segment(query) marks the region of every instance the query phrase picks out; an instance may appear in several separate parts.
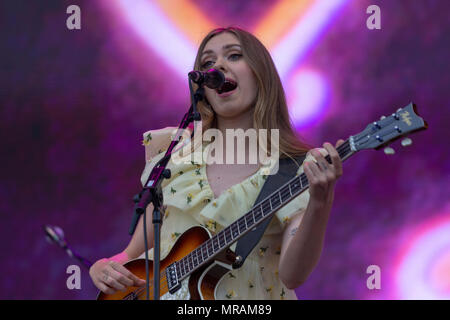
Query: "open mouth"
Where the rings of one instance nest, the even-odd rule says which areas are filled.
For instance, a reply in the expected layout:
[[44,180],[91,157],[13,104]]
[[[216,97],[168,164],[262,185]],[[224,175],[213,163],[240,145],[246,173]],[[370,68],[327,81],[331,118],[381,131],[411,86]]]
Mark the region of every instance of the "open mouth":
[[218,94],[221,94],[227,92],[233,91],[237,86],[237,84],[234,80],[230,79],[227,78],[222,86],[216,90]]

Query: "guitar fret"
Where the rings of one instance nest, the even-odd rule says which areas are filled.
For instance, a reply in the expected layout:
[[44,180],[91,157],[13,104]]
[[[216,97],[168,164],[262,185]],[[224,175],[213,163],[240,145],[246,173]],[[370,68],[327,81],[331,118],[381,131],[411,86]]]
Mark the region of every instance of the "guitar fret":
[[233,237],[233,238],[237,238],[239,236],[239,232],[238,229],[236,225],[236,223],[234,223],[231,225],[236,227],[236,230],[233,229],[233,228],[232,226]]
[[224,248],[227,244],[227,242],[225,237],[225,233],[226,232],[222,231],[224,243],[223,247],[224,245]]
[[262,206],[261,204],[258,209],[260,209],[255,212],[258,214],[254,215],[255,221],[256,224],[259,220],[259,215],[263,216],[262,215],[262,209],[263,211]]
[[[280,199],[280,203],[278,203],[278,199],[279,201],[278,196],[277,198],[275,194],[274,197],[273,195],[274,199],[271,198],[272,201],[273,199],[273,203],[271,200],[272,208],[271,206],[271,211],[273,211],[273,208],[277,208],[280,204],[281,206],[281,197]],[[279,192],[278,194],[280,195]]]
[[289,182],[288,184],[289,188],[290,196],[292,196],[291,184]]
[[212,254],[215,254],[216,252],[215,247],[214,249],[214,244],[213,240],[210,239],[211,247]]
[[210,238],[209,242],[211,243],[211,251],[213,255],[215,252],[214,244],[212,240]]
[[225,237],[227,240],[226,235],[227,237],[227,232],[229,232],[229,236],[230,238],[229,242],[228,240],[225,242],[229,243],[233,240],[230,229],[228,228],[226,228],[224,232]]
[[180,264],[178,261],[176,264],[176,270],[178,278],[182,277],[183,276],[180,268]]
[[186,273],[185,271],[184,273],[183,260],[179,260],[181,261],[178,261],[180,268],[182,274],[185,275]]
[[195,254],[195,251],[196,250],[192,251],[190,255],[192,256],[191,261],[192,259],[192,264],[195,268],[196,264],[197,266]]
[[204,257],[203,259],[204,261],[209,257],[208,256],[207,247],[203,244],[201,245],[202,249],[202,253],[203,257],[207,256],[206,257],[206,259]]
[[289,193],[287,191],[288,187],[286,186],[284,187],[282,187],[284,188],[280,190],[281,203],[282,203],[289,199]]
[[210,251],[210,256],[214,255],[215,253],[214,245],[212,240],[208,240],[208,247]]
[[267,214],[264,212],[269,211],[270,211],[272,207],[271,202],[270,204],[270,200],[269,198],[269,203],[264,203],[265,205],[269,204],[270,208],[269,210],[265,210],[269,208],[264,206],[262,209],[263,209],[262,212],[262,218]]
[[188,272],[187,268],[186,270],[186,265],[184,259],[184,257],[181,261],[184,273],[185,274],[189,273]]
[[239,234],[243,233],[245,230],[241,224],[241,219],[239,219],[236,221],[237,227],[238,225]]
[[197,249],[200,253],[199,260],[199,264],[203,263],[204,259],[203,259],[201,247],[200,247]]
[[309,185],[308,179],[307,179],[306,175],[303,175],[301,178],[300,183],[301,181],[302,187],[303,189],[303,180],[304,178],[305,186]]
[[[250,212],[245,216],[246,218],[245,217],[246,224],[246,228],[249,229],[249,226],[253,225],[250,223],[252,216],[252,211],[250,214]],[[248,220],[250,221],[247,221]]]
[[195,260],[194,259],[195,265],[196,267],[199,263],[198,254],[197,249],[193,251],[195,252],[194,258]]
[[223,245],[220,238],[220,233],[217,234],[217,236],[220,249],[221,247],[222,249]]
[[[221,249],[220,248],[220,245],[217,237],[216,235],[213,239],[215,239],[217,244],[217,250]],[[214,240],[213,241],[214,244]]]

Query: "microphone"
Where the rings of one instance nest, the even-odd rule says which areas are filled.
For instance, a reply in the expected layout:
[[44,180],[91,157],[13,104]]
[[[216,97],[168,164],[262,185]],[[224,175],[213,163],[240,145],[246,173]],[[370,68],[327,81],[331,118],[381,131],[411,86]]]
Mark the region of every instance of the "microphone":
[[65,240],[64,231],[60,228],[56,226],[44,225],[43,228],[46,235],[47,240],[51,243],[55,243],[56,244],[66,251],[69,255],[69,256],[73,257],[73,253],[72,252],[68,246],[66,241]]
[[216,89],[221,87],[225,81],[225,77],[223,73],[215,69],[209,69],[209,70],[205,72],[199,71],[191,71],[188,75],[191,80],[200,85],[205,85],[210,88],[212,89]]

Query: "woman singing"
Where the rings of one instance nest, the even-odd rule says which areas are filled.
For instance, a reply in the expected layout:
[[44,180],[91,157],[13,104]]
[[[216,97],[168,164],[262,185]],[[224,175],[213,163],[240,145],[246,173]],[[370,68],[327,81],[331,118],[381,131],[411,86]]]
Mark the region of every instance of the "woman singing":
[[[309,182],[309,189],[276,212],[260,241],[250,254],[241,268],[232,270],[222,278],[216,289],[216,299],[296,299],[294,289],[304,283],[318,262],[322,251],[326,227],[332,206],[336,181],[342,174],[342,163],[334,145],[324,142],[323,148],[312,149],[298,139],[291,125],[282,85],[270,54],[257,38],[242,29],[232,27],[212,30],[202,41],[197,53],[194,69],[204,71],[213,68],[220,71],[225,75],[228,84],[226,90],[205,89],[206,99],[198,104],[204,133],[207,129],[218,129],[225,138],[227,129],[279,129],[279,158],[294,158],[306,155],[305,162],[298,164],[298,173],[305,173]],[[161,234],[161,258],[167,255],[178,237],[191,226],[202,225],[214,234],[226,227],[251,209],[267,177],[260,162],[250,163],[250,146],[246,144],[245,149],[228,148],[224,139],[222,164],[207,161],[176,164],[170,160],[171,177],[163,181],[164,204],[166,208]],[[89,271],[95,286],[105,293],[110,294],[130,286],[143,286],[145,282],[134,275],[122,265],[128,261],[140,257],[145,251],[142,217],[134,235],[125,250],[115,256],[98,260]],[[144,184],[154,164],[161,159],[171,140],[172,127],[146,132],[143,137],[146,153],[146,166],[141,179]],[[226,152],[245,153],[245,164],[226,163]],[[152,205],[147,210],[149,249],[153,244],[153,229],[151,223]],[[204,143],[200,146],[207,156],[211,158],[210,144]],[[187,298],[185,291],[179,290],[171,299]],[[331,164],[323,157],[330,154]],[[336,147],[344,141],[339,140]]]

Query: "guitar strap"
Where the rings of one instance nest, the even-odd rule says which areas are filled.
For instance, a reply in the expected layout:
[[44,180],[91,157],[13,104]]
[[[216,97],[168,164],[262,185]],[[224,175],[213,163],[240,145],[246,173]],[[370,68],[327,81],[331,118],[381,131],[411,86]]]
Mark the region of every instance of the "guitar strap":
[[[287,157],[279,160],[279,169],[277,174],[268,176],[253,206],[253,207],[263,200],[289,180],[294,177],[298,170],[297,164],[292,159]],[[243,264],[250,253],[260,240],[273,217],[269,217],[251,231],[244,235],[237,243],[235,253],[239,257],[233,265],[234,269],[240,268]],[[306,155],[295,158],[295,159],[300,166],[305,159]]]

